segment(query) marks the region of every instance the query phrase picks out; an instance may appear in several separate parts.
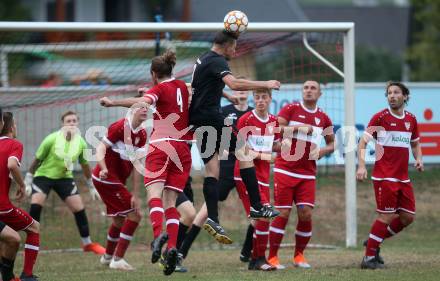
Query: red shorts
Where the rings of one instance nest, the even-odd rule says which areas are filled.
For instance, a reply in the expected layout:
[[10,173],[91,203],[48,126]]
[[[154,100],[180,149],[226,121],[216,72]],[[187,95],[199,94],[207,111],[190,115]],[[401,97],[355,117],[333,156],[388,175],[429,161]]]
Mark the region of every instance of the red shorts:
[[0,211],[0,221],[1,221],[16,231],[21,231],[26,229],[34,223],[33,218],[25,211],[21,209],[16,207],[12,207],[12,208],[8,210]]
[[399,182],[383,181],[373,181],[374,186],[377,209],[376,211],[379,213],[395,213],[399,211],[404,211],[411,214],[415,214],[415,199],[412,186],[410,182],[406,183]]
[[185,186],[190,174],[192,162],[191,157],[191,153],[188,144],[185,142],[171,141],[163,141],[161,142],[155,143],[149,146],[146,161],[146,171],[144,181],[146,187],[157,182],[163,182],[165,187],[174,190],[178,192],[182,192]]
[[101,197],[102,200],[106,206],[107,210],[107,216],[121,216],[125,217],[126,215],[134,210],[131,206],[131,201],[132,195],[123,184],[115,184],[105,183],[97,180],[93,177],[93,183]]
[[297,206],[302,205],[306,205],[314,207],[315,201],[316,179],[305,179],[293,177],[280,173],[276,172],[274,174],[274,207],[280,209],[291,209],[294,201]]
[[[236,189],[240,198],[242,202],[247,215],[249,216],[250,210],[250,202],[246,187],[242,180],[240,179],[235,178]],[[259,189],[261,200],[262,205],[266,205],[270,204],[270,187],[268,186],[264,186],[259,184]]]

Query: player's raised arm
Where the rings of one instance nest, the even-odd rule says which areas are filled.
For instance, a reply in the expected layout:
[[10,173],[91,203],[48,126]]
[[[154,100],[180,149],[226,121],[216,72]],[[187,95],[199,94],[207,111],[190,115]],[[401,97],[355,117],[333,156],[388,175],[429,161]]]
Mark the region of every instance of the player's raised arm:
[[144,102],[148,104],[152,104],[153,102],[152,98],[146,97],[136,97],[128,98],[117,100],[113,100],[107,97],[104,97],[100,99],[100,104],[105,107],[125,107],[129,108],[138,103],[142,103]]
[[243,91],[247,90],[268,89],[272,89],[277,90],[280,88],[281,84],[280,82],[276,80],[262,81],[255,81],[244,79],[235,78],[231,73],[223,77],[223,82],[231,89],[237,91],[243,90]]

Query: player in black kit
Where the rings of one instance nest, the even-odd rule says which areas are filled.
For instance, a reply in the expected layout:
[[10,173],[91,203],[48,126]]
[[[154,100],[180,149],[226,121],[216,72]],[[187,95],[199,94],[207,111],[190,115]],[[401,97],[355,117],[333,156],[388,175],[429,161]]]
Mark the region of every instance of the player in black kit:
[[[281,83],[275,80],[263,81],[253,81],[235,78],[232,74],[227,61],[235,55],[236,38],[225,31],[216,34],[211,50],[205,53],[196,60],[191,84],[193,93],[189,113],[190,124],[202,130],[196,130],[197,142],[203,160],[205,164],[205,176],[203,186],[203,191],[208,212],[208,218],[203,227],[221,243],[231,243],[231,240],[219,223],[218,214],[218,181],[220,168],[218,155],[222,136],[222,129],[225,125],[225,120],[221,111],[220,102],[225,84],[231,89],[237,91],[241,90],[245,91],[259,89],[279,89]],[[251,204],[250,216],[254,218],[273,217],[279,214],[275,209],[261,204],[253,161],[240,161],[240,174],[247,189]],[[214,128],[217,136],[210,137],[206,127]],[[236,138],[235,134],[231,134],[231,143],[234,144]],[[222,137],[229,138],[229,136]]]
[[[219,178],[218,185],[218,196],[220,203],[226,200],[231,190],[235,188],[234,169],[236,158],[233,150],[230,150],[227,156],[221,157]],[[205,203],[197,214],[189,230],[179,248],[179,261],[175,272],[186,272],[189,270],[182,265],[184,259],[186,258],[191,247],[198,235],[202,226],[208,217],[206,205]],[[223,117],[227,119],[228,124],[236,125],[239,118],[249,111],[253,110],[253,108],[249,106],[247,101],[249,92],[247,91],[234,91],[232,96],[237,103],[228,105],[221,108],[222,110]],[[248,262],[252,249],[252,238],[254,230],[252,224],[249,224],[244,243],[240,255],[240,260],[244,262]]]

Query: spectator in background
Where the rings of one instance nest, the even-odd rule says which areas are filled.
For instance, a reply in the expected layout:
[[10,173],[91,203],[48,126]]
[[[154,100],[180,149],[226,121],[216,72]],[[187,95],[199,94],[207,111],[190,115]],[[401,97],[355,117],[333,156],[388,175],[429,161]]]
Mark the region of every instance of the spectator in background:
[[54,87],[62,85],[63,81],[61,77],[57,74],[52,72],[52,73],[49,74],[48,79],[40,86],[46,88]]
[[75,85],[86,86],[92,86],[90,85],[101,86],[110,85],[111,83],[111,79],[103,73],[103,71],[99,69],[89,69],[86,74],[82,76],[77,76],[72,79],[72,81]]

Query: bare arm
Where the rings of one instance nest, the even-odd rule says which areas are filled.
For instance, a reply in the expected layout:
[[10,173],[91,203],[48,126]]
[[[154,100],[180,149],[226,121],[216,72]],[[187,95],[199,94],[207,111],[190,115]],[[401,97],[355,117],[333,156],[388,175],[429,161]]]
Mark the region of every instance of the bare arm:
[[15,158],[11,157],[8,160],[8,169],[9,169],[14,180],[20,187],[24,187],[25,185],[22,177],[21,174],[18,161]]
[[97,200],[95,199],[101,200],[101,198],[98,192],[94,186],[92,178],[91,170],[89,164],[87,163],[82,164],[80,163],[83,173],[86,179],[86,183],[89,189],[89,193],[90,193],[92,200]]
[[419,171],[423,171],[424,169],[422,158],[422,153],[421,146],[419,141],[413,141],[415,142],[411,142],[411,145],[412,153],[416,161],[414,165],[417,170]]
[[320,148],[319,153],[319,159],[320,159],[325,156],[334,152],[335,148],[335,138],[334,134],[333,134],[323,137],[325,138],[326,146]]
[[309,135],[313,133],[313,126],[307,124],[303,124],[288,126],[288,122],[285,118],[281,117],[278,117],[279,127],[280,125],[281,131],[281,135],[284,137],[292,137],[294,133],[298,132],[302,132]]
[[133,193],[132,191],[133,196],[138,197],[139,195],[139,187],[141,183],[142,176],[134,167],[133,172]]
[[232,104],[237,105],[239,102],[238,96],[237,98],[236,96],[226,93],[227,92],[223,92],[222,96],[232,103]]
[[255,158],[253,159],[262,160],[271,161],[272,157],[272,153],[270,152],[259,152],[253,151]]
[[38,168],[41,164],[42,161],[38,160],[40,159],[35,158],[32,163],[29,169],[29,173],[34,174]]
[[105,97],[100,99],[100,104],[105,107],[125,107],[129,108],[135,104],[144,102],[148,104],[152,104],[152,100],[150,98],[146,97],[136,97],[128,98],[117,100],[112,100],[107,97]]
[[100,167],[102,172],[103,170],[107,171],[108,170],[105,162],[105,157],[107,148],[109,147],[111,147],[103,142],[100,142],[97,148],[96,152],[97,154],[98,164]]
[[360,139],[358,146],[358,167],[356,175],[356,178],[361,181],[362,181],[367,178],[367,172],[365,163],[365,159],[366,147],[368,143],[368,137],[364,134]]
[[131,207],[137,212],[140,214],[140,207],[141,205],[139,197],[139,187],[141,183],[143,177],[141,173],[137,170],[142,168],[141,164],[139,163],[145,163],[145,157],[144,157],[139,160],[136,160],[133,164],[133,188],[131,202]]
[[19,163],[16,158],[11,157],[8,159],[8,163],[7,165],[10,172],[14,180],[18,185],[18,189],[16,193],[16,199],[20,201],[24,197],[25,193],[25,184],[21,175],[20,169],[19,167]]
[[277,141],[273,143],[272,150],[274,152],[280,152],[281,150],[281,140],[279,141]]
[[90,167],[88,163],[84,164],[80,164],[83,172],[83,174],[87,180],[91,179],[91,171]]
[[224,82],[230,89],[238,91],[242,90],[244,91],[248,90],[267,89],[274,89],[278,90],[280,87],[280,82],[275,80],[263,81],[253,81],[244,79],[240,79],[236,78],[231,74],[224,76],[223,79]]

